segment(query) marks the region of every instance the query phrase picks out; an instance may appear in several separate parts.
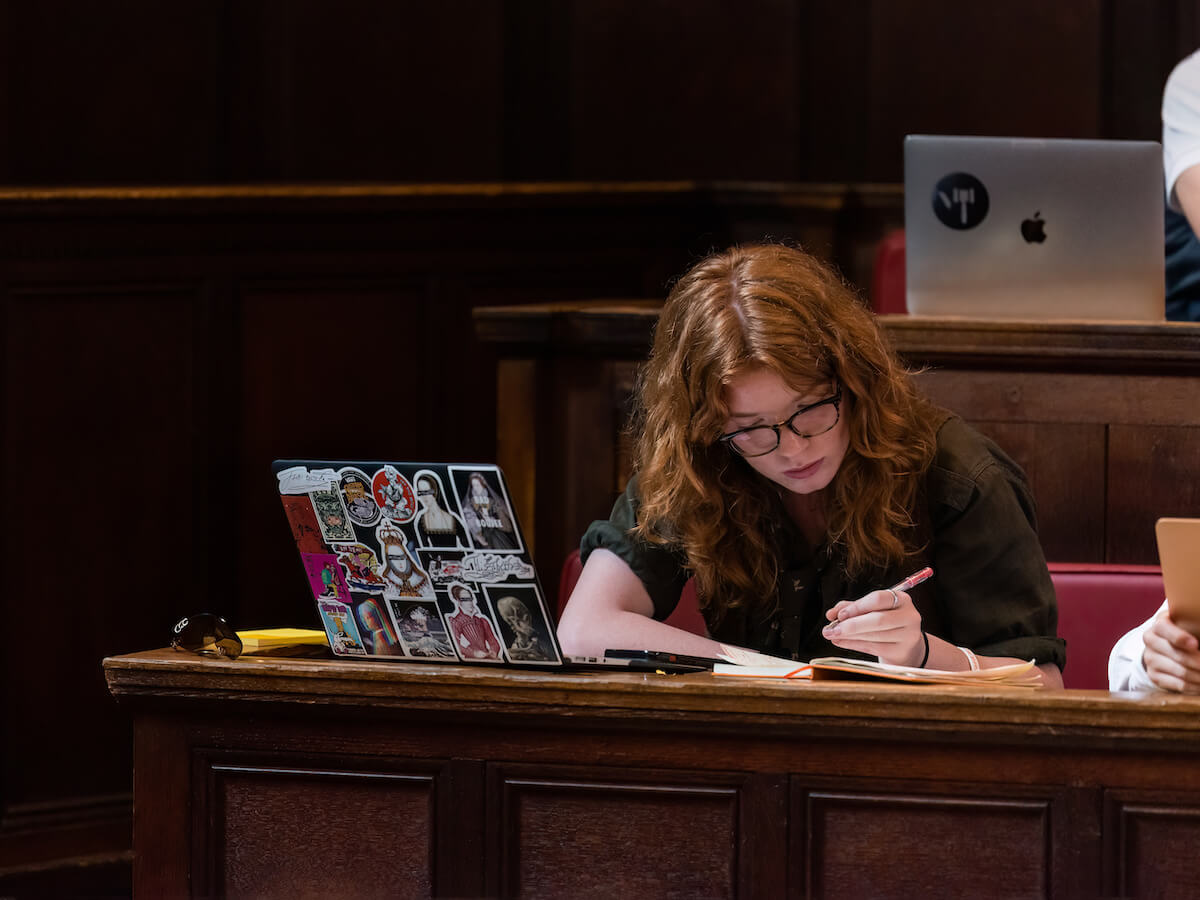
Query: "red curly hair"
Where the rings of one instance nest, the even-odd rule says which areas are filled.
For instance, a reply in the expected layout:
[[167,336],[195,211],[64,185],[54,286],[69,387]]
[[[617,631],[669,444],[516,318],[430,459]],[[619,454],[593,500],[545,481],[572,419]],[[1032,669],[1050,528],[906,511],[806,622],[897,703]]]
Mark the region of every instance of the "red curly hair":
[[774,372],[800,393],[817,383],[836,380],[843,392],[841,413],[849,433],[849,449],[824,495],[828,542],[842,547],[847,574],[852,577],[872,567],[899,564],[919,543],[915,512],[922,479],[936,447],[930,406],[885,340],[871,312],[828,266],[802,250],[780,245],[753,245],[733,248],[702,260],[675,284],[662,311],[649,360],[640,373],[634,424],[640,507],[635,533],[649,542],[678,546],[685,554],[702,602],[718,619],[725,609],[775,603],[781,552],[782,489],[754,471],[719,439],[729,417],[724,388],[733,377],[761,367]]

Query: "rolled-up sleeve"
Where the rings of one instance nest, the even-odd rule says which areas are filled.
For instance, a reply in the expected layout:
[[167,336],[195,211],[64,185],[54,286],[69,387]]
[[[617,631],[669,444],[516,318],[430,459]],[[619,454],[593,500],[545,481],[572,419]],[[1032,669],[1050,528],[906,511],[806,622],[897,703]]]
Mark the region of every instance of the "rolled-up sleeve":
[[1165,184],[1168,205],[1177,212],[1182,212],[1175,194],[1175,185],[1179,178],[1187,169],[1200,163],[1200,52],[1191,55],[1179,63],[1170,74],[1164,89],[1161,113]]
[[595,520],[584,533],[580,544],[581,557],[585,563],[592,550],[603,548],[613,552],[627,563],[643,584],[652,601],[655,619],[665,619],[676,607],[688,576],[681,552],[667,545],[652,544],[632,534],[631,530],[637,522],[637,482],[635,476],[615,503],[608,520]]
[[1109,661],[1109,689],[1113,691],[1143,691],[1159,689],[1151,680],[1144,667],[1143,654],[1145,648],[1144,635],[1153,623],[1155,618],[1168,607],[1165,600],[1159,610],[1142,624],[1129,631],[1118,640],[1111,651]]

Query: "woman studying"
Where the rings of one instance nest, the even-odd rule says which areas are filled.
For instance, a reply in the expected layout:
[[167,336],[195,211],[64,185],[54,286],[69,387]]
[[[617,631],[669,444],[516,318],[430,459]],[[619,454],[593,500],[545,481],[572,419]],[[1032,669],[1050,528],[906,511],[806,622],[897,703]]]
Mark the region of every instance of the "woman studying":
[[[1060,686],[1065,644],[1057,637],[1054,592],[1034,527],[1033,504],[1022,472],[996,445],[922,396],[882,337],[873,316],[829,268],[802,251],[772,244],[730,249],[697,263],[674,287],[661,313],[651,355],[639,379],[634,425],[635,474],[607,520],[593,523],[581,541],[584,569],[558,626],[566,654],[597,655],[619,646],[717,657],[725,644],[795,659],[832,655],[858,656],[898,664],[957,671],[1035,659],[1047,686]],[[664,624],[689,577],[693,578],[710,637],[684,632]],[[937,575],[908,591],[889,588],[928,565]]]

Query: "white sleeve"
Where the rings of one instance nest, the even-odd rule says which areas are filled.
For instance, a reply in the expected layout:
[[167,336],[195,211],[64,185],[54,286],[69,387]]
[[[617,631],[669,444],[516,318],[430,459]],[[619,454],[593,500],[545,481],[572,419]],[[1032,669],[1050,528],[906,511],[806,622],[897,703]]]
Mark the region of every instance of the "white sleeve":
[[1162,101],[1162,140],[1164,159],[1165,186],[1168,205],[1177,212],[1181,212],[1175,197],[1175,184],[1182,173],[1200,162],[1200,50],[1178,63],[1168,78],[1164,89]]
[[1158,615],[1167,605],[1165,599],[1161,608],[1152,616],[1143,623],[1125,634],[1115,644],[1111,652],[1109,662],[1109,690],[1114,691],[1130,691],[1159,690],[1150,679],[1143,665],[1144,635]]

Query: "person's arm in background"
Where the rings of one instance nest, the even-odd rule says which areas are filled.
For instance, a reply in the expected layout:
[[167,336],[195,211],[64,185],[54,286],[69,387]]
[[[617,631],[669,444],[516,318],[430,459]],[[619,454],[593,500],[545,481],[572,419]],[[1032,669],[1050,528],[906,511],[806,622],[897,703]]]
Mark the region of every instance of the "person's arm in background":
[[1173,196],[1179,209],[1186,217],[1190,226],[1195,233],[1200,235],[1200,161],[1180,174],[1175,182]]
[[1110,690],[1160,690],[1189,693],[1200,693],[1200,640],[1171,621],[1166,602],[1154,616],[1119,639],[1110,654],[1109,669]]
[[1109,689],[1113,691],[1136,690],[1153,690],[1155,686],[1143,666],[1144,638],[1145,632],[1153,625],[1155,618],[1166,610],[1165,601],[1159,611],[1145,622],[1129,631],[1118,640],[1110,653],[1109,666]]
[[1177,212],[1182,212],[1194,232],[1200,235],[1200,53],[1194,53],[1179,63],[1171,73],[1164,89],[1162,104],[1162,135],[1165,183],[1168,205]]

